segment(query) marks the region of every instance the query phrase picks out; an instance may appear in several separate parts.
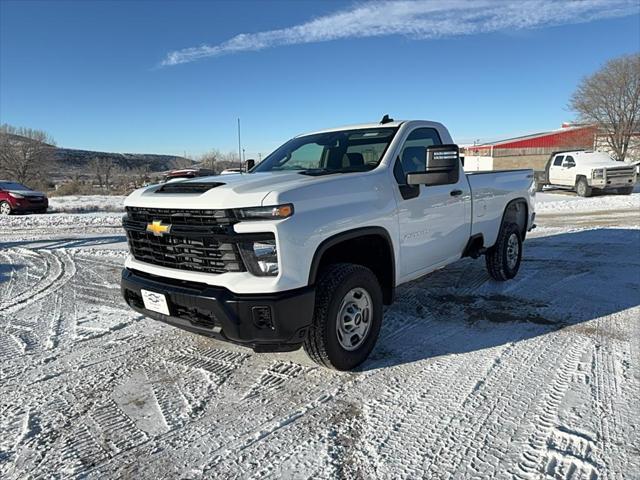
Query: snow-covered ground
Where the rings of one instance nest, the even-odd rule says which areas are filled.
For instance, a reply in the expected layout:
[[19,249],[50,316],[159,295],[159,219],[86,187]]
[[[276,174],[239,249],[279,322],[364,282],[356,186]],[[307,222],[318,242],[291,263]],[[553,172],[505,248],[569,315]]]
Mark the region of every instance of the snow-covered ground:
[[66,212],[70,213],[91,212],[120,212],[124,211],[124,203],[125,196],[89,195],[82,195],[78,196],[75,195],[71,196],[55,196],[49,198],[49,212]]
[[[631,196],[611,194],[600,195],[587,199],[580,198],[570,191],[554,190],[548,190],[537,194],[538,208],[539,212],[551,213],[555,211],[579,211],[583,212],[597,210],[616,209],[633,207],[640,208],[640,184]],[[50,198],[49,213],[76,213],[99,212],[124,212],[124,196],[86,195],[79,196],[59,196]]]
[[572,192],[553,191],[553,193],[549,192],[541,192],[536,194],[536,211],[540,214],[547,214],[571,212],[585,212],[626,210],[633,209],[640,210],[640,189],[637,188],[635,192],[630,195],[621,195],[613,194],[599,195],[587,198],[583,198],[576,195]]
[[316,367],[302,353],[262,354],[174,329],[131,312],[120,299],[118,279],[125,253],[119,214],[45,215],[0,218],[0,478],[316,478],[409,479],[510,478],[615,479],[638,478],[640,470],[640,214],[637,195],[578,199],[563,194],[540,202],[537,228],[526,241],[524,262],[517,280],[501,284],[489,280],[482,261],[465,260],[398,289],[397,303],[386,309],[380,340],[370,360],[357,372],[338,373]]

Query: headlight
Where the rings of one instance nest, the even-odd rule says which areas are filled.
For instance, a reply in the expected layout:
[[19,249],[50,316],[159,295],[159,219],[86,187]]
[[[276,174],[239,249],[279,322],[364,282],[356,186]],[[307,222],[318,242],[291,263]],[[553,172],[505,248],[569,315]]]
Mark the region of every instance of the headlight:
[[9,192],[9,195],[14,198],[19,199],[21,199],[26,198],[22,195],[17,193]]
[[592,178],[603,178],[604,176],[604,170],[602,169],[594,169],[592,172]]
[[282,219],[290,217],[294,213],[293,204],[283,204],[283,205],[260,207],[253,207],[249,208],[235,209],[235,214],[239,219],[250,220],[275,219]]
[[240,252],[248,271],[253,274],[259,276],[276,276],[278,273],[278,258],[275,240],[261,240],[253,242],[243,242],[240,246]]

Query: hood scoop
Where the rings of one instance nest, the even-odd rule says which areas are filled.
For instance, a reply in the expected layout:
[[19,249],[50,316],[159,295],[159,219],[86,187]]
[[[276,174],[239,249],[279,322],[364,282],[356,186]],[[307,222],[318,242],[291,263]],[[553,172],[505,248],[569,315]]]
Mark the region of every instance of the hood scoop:
[[225,185],[225,183],[219,182],[198,183],[194,182],[175,182],[173,183],[167,183],[158,189],[153,193],[169,193],[192,194],[200,194],[219,186]]

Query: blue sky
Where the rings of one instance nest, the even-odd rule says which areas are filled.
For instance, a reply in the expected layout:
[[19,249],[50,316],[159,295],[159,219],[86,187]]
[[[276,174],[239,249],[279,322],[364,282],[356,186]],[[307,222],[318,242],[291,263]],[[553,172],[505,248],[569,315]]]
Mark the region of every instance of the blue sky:
[[509,0],[465,2],[459,0],[393,3],[288,1],[284,2],[97,1],[37,2],[0,0],[0,122],[43,129],[52,134],[60,146],[95,150],[196,155],[210,149],[237,150],[236,118],[241,117],[247,156],[265,155],[294,134],[325,127],[378,120],[385,112],[396,118],[420,118],[445,122],[458,142],[465,143],[552,129],[574,117],[565,105],[580,79],[613,57],[640,51],[640,19],[637,0],[587,0],[581,4],[535,0],[529,4]]

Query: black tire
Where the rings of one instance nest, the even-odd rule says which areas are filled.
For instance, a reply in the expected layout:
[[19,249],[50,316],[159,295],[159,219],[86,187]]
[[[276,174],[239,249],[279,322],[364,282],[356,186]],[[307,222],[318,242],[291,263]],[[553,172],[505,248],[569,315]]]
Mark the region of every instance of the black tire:
[[[313,321],[303,345],[305,351],[312,360],[322,366],[338,370],[349,370],[354,368],[365,361],[376,343],[382,322],[383,312],[383,299],[381,287],[375,274],[369,269],[363,266],[345,263],[340,263],[329,266],[323,273],[317,284]],[[351,351],[345,349],[338,339],[338,316],[344,299],[355,289],[364,289],[371,299],[371,309],[368,321],[371,322],[360,346]]]
[[[505,223],[501,228],[495,245],[488,250],[485,256],[487,270],[492,278],[498,281],[505,281],[514,278],[517,274],[520,267],[522,256],[522,234],[517,224],[513,223]],[[509,249],[514,245],[509,243],[517,243],[517,250],[515,260],[513,257],[513,250]]]
[[618,188],[617,191],[620,194],[625,195],[629,195],[633,192],[634,188],[635,187],[621,187],[623,188]]
[[579,196],[584,197],[590,197],[592,194],[592,189],[588,184],[586,178],[582,177],[581,177],[577,180],[576,185],[576,192]]
[[11,215],[12,213],[11,205],[6,201],[1,201],[0,204],[0,215]]

